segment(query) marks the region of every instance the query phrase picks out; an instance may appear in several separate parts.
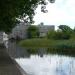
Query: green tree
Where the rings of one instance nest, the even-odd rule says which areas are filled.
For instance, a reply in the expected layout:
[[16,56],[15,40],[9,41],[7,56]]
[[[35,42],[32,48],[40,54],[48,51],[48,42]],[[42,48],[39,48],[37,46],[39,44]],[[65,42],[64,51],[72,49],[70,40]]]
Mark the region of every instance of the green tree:
[[73,33],[71,35],[71,39],[75,40],[75,28],[74,26]]
[[69,26],[65,25],[60,25],[59,28],[59,30],[60,28],[63,34],[62,37],[64,39],[70,39],[71,38],[71,34],[73,34],[73,31]]
[[69,26],[65,25],[60,25],[59,28],[60,30],[61,28],[62,32],[68,33],[72,33],[73,31]]
[[65,39],[65,40],[70,38],[70,34],[67,34],[58,29],[57,31],[49,31],[47,35],[47,38],[57,40],[61,40]]
[[[8,32],[12,30],[11,29],[15,26],[18,21],[17,22],[16,18],[23,19],[24,17],[28,20],[26,21],[33,22],[32,17],[33,19],[33,15],[35,15],[34,11],[37,7],[39,4],[44,5],[46,5],[46,0],[0,0],[0,31],[4,31]],[[56,0],[48,0],[52,3]],[[44,6],[42,9],[43,12],[46,12],[44,10]]]
[[47,38],[50,39],[54,39],[56,32],[53,30],[49,30],[47,34]]
[[28,28],[27,33],[28,38],[35,38],[39,37],[39,31],[38,27],[32,25]]
[[75,33],[75,28],[74,26],[73,32]]
[[66,40],[70,38],[70,35],[65,33],[61,31],[62,32],[57,31],[55,35],[55,39],[60,40],[66,39],[64,40]]

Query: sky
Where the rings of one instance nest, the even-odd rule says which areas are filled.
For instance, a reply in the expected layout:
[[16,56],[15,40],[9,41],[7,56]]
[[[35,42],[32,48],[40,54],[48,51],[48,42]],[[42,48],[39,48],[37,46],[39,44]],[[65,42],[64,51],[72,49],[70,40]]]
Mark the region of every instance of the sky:
[[56,29],[59,25],[63,24],[62,25],[64,24],[65,25],[71,26],[69,27],[74,28],[75,24],[75,0],[56,0],[55,3],[50,4],[52,3],[48,3],[48,6],[47,4],[46,9],[49,11],[46,13],[41,12],[40,8],[42,7],[40,6],[38,6],[38,7],[35,12],[36,12],[36,16],[35,14],[34,19],[35,23],[33,24],[37,25],[41,23],[42,22],[46,25],[55,25]]

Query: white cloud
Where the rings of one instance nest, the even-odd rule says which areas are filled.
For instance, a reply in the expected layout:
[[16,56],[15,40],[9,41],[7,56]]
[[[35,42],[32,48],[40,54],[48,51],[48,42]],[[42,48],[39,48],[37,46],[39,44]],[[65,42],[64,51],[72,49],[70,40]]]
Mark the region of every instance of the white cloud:
[[50,24],[55,25],[57,26],[61,24],[66,24],[72,27],[74,26],[75,22],[75,0],[55,0],[57,1],[53,4],[49,4],[47,5],[48,13],[44,13],[44,15],[40,10],[40,6],[38,7],[36,11],[37,11],[37,13],[34,18],[35,22],[35,24],[39,24],[40,22],[44,22],[44,24],[48,24],[52,25]]

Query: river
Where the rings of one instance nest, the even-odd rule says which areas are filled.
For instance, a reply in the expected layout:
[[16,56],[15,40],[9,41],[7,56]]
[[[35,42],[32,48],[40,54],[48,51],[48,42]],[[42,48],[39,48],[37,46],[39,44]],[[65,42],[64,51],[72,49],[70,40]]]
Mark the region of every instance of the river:
[[10,56],[14,58],[17,62],[25,71],[25,73],[26,71],[28,75],[75,75],[75,56],[72,56],[72,54],[70,55],[69,53],[68,55],[61,53],[61,54],[57,52],[56,53],[54,52],[55,53],[48,52],[48,48],[41,48],[33,49],[35,48],[32,49],[28,48],[24,48],[17,46],[15,42],[15,44],[13,43],[12,43],[12,48],[11,47],[11,46],[9,46],[11,49],[12,50],[8,50],[8,51],[10,54]]

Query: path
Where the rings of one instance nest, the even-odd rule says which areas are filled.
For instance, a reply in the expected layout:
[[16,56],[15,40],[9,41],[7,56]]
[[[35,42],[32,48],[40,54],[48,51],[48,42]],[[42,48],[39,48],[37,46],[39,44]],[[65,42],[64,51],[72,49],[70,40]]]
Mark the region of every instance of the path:
[[[25,74],[24,73],[20,67],[15,61],[11,59],[7,52],[5,48],[1,48],[0,46],[0,75],[27,75]],[[22,74],[22,72],[23,72],[23,73]]]

